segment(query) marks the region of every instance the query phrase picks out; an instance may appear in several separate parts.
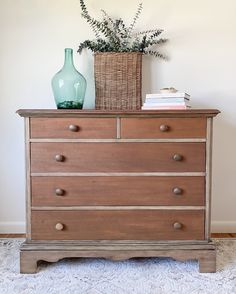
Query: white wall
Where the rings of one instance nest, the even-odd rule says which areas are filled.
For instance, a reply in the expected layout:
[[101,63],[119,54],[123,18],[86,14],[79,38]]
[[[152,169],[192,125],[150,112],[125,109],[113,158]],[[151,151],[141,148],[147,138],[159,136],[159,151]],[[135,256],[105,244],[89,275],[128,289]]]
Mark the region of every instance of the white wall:
[[[154,92],[165,86],[174,86],[178,89],[188,91],[192,96],[192,103],[195,107],[218,108],[223,112],[216,118],[214,131],[213,182],[213,231],[221,231],[236,232],[236,191],[235,187],[236,179],[236,96],[236,20],[235,16],[236,6],[236,0],[219,1],[215,0],[145,0],[143,14],[137,25],[138,29],[163,28],[170,41],[163,49],[170,57],[170,61],[166,62],[156,60],[152,58],[144,58],[144,92]],[[0,155],[0,232],[22,232],[24,228],[24,165],[23,120],[14,113],[19,108],[55,108],[50,85],[50,79],[63,63],[63,51],[65,47],[70,47],[76,50],[80,41],[93,36],[88,26],[80,16],[79,0],[9,0],[0,2],[0,127],[1,132]],[[100,15],[98,9],[103,8],[115,16],[122,16],[127,22],[132,17],[139,1],[131,0],[110,1],[102,0],[87,0],[89,10],[96,16]],[[78,68],[87,78],[89,85],[86,97],[86,107],[92,107],[94,102],[94,94],[92,74],[93,62],[91,54],[84,53],[81,57],[75,54],[75,62]]]

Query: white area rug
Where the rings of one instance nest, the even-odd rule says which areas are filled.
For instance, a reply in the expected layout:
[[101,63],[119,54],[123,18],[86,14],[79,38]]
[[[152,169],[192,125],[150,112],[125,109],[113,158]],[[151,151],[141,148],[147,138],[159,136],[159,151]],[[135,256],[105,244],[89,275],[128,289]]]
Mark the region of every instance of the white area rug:
[[35,293],[44,294],[115,294],[176,294],[214,294],[236,294],[236,240],[216,240],[218,254],[217,255],[217,265],[218,271],[214,274],[198,274],[198,264],[196,261],[180,262],[165,258],[154,258],[132,259],[127,261],[117,262],[101,259],[66,259],[53,264],[43,263],[39,266],[39,273],[29,275],[19,274],[19,246],[23,239],[0,239],[0,294],[31,294]]

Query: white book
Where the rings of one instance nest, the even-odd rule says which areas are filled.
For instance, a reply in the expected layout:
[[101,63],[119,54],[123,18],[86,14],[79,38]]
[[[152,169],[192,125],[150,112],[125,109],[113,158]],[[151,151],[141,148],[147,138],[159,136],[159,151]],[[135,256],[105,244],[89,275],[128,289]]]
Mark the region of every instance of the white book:
[[190,98],[190,95],[186,93],[182,92],[177,92],[175,93],[164,93],[150,94],[146,94],[146,98]]
[[184,105],[186,106],[160,106],[152,107],[146,106],[142,106],[142,110],[175,110],[188,109],[192,107],[188,106]]
[[185,97],[181,98],[177,97],[178,98],[174,97],[167,97],[165,98],[146,98],[145,101],[147,103],[174,103],[185,102],[189,102],[190,99]]
[[165,103],[160,103],[156,102],[158,103],[152,103],[146,102],[142,105],[150,107],[163,106],[186,106],[184,105],[189,106],[191,105],[189,103],[181,102],[177,102],[169,103],[171,102]]

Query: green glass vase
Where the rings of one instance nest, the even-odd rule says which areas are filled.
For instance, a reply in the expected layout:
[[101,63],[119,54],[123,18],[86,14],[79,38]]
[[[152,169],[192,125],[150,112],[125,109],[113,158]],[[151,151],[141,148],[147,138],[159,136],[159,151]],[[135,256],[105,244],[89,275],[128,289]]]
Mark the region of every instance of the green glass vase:
[[85,93],[87,84],[85,79],[82,74],[77,71],[74,65],[73,58],[73,49],[69,48],[65,48],[65,59],[63,68],[53,76],[52,81],[52,88],[54,96],[55,101],[58,109],[82,109],[84,101]]

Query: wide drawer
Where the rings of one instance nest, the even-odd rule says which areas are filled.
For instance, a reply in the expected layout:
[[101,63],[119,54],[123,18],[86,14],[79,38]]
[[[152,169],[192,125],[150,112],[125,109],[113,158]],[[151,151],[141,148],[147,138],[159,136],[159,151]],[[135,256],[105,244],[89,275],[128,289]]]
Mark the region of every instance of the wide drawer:
[[163,210],[126,210],[122,211],[110,210],[97,210],[81,211],[32,211],[32,234],[31,236],[33,240],[204,240],[204,211],[189,211],[183,210],[179,211]]
[[31,122],[30,127],[31,138],[48,138],[79,139],[83,139],[87,138],[92,139],[116,138],[117,134],[116,122],[116,118],[31,118]]
[[206,138],[206,118],[121,118],[121,138],[142,139],[151,138],[149,139],[156,138]]
[[119,176],[100,177],[87,176],[83,177],[31,177],[32,204],[34,206],[78,206],[83,205],[87,206],[104,205],[164,205],[182,206],[186,205],[191,206],[201,206],[205,205],[204,197],[205,181],[205,177],[141,177],[133,176],[129,177]]
[[31,168],[32,172],[203,172],[205,169],[205,143],[31,143]]

